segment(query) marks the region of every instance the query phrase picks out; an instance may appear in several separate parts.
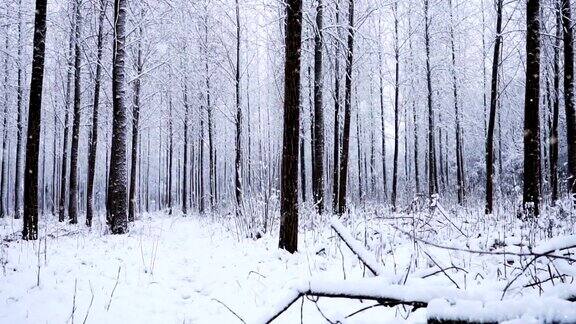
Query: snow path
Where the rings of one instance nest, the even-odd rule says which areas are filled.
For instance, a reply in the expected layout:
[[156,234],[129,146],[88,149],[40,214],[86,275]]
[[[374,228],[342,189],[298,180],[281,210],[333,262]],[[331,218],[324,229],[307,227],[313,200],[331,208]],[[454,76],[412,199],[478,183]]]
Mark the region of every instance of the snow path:
[[[46,239],[46,254],[44,254],[44,240],[40,240],[40,285],[36,286],[38,263],[38,242],[1,242],[0,259],[6,260],[5,273],[0,278],[0,323],[81,323],[87,315],[87,323],[241,323],[238,319],[219,302],[223,303],[247,320],[275,303],[278,297],[286,293],[292,282],[319,273],[328,278],[342,278],[342,261],[315,254],[311,246],[309,250],[306,239],[313,243],[318,239],[303,235],[300,245],[303,252],[291,255],[277,249],[276,232],[259,240],[239,239],[224,227],[197,217],[169,217],[161,215],[153,215],[135,223],[129,234],[124,236],[101,235],[98,231],[88,232],[81,226],[53,223],[47,223],[47,232],[56,236]],[[336,300],[320,301],[324,312],[333,316],[346,315],[366,305]],[[308,302],[304,310],[306,322],[320,322],[322,318],[313,303]],[[0,220],[0,233],[5,237],[20,227],[20,223],[12,220]],[[300,303],[280,318],[278,322],[300,322],[300,309]],[[384,311],[378,311],[379,322],[386,315]],[[62,235],[68,231],[81,232],[70,235]]]

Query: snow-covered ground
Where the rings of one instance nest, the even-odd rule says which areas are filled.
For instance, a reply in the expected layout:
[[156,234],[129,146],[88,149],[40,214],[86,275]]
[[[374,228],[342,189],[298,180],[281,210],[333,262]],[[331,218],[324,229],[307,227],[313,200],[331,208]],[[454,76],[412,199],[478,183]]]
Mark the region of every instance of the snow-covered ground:
[[[60,224],[54,221],[41,222],[41,240],[34,242],[14,240],[19,234],[21,222],[10,219],[0,219],[0,258],[3,273],[0,279],[0,323],[242,323],[234,313],[248,323],[271,311],[297,288],[313,283],[319,287],[336,282],[330,289],[379,291],[371,284],[389,288],[394,294],[404,296],[408,292],[422,296],[447,292],[449,299],[457,299],[463,307],[451,309],[452,301],[433,300],[431,310],[419,309],[411,313],[408,308],[372,308],[346,319],[347,315],[376,302],[322,298],[316,303],[307,299],[299,300],[276,321],[284,323],[317,323],[340,320],[349,323],[425,322],[428,311],[443,314],[474,308],[476,313],[489,319],[483,306],[516,312],[519,321],[525,313],[542,320],[537,306],[531,307],[532,313],[522,311],[521,305],[553,306],[548,312],[550,318],[576,319],[576,307],[570,311],[571,303],[560,299],[561,295],[576,290],[574,284],[575,265],[570,262],[538,263],[539,268],[551,264],[551,273],[562,272],[563,277],[527,288],[538,275],[535,270],[521,275],[508,289],[503,304],[499,303],[503,290],[518,271],[513,268],[522,261],[520,256],[495,255],[481,256],[462,251],[442,249],[411,240],[402,229],[420,233],[419,237],[455,248],[501,251],[503,245],[508,251],[521,252],[527,248],[513,229],[506,233],[490,227],[503,220],[468,221],[451,225],[443,215],[414,217],[400,216],[393,220],[384,220],[370,215],[345,223],[352,236],[368,246],[374,262],[379,262],[383,280],[378,279],[367,284],[337,283],[341,280],[360,280],[371,275],[330,228],[328,222],[318,228],[301,233],[298,253],[292,255],[277,249],[277,232],[269,233],[256,240],[235,233],[234,222],[222,218],[218,221],[197,215],[186,217],[156,213],[144,216],[133,224],[129,234],[117,236],[105,234],[100,221],[90,232],[82,225]],[[569,236],[562,240],[550,241],[547,246],[559,246],[575,237]],[[459,294],[449,293],[457,289]]]
[[[294,255],[278,250],[276,235],[266,235],[260,240],[239,238],[225,227],[199,217],[167,216],[159,212],[137,221],[127,236],[102,235],[99,230],[88,231],[81,226],[54,223],[42,224],[41,235],[45,229],[49,238],[35,242],[3,242],[1,254],[4,272],[0,280],[0,323],[60,323],[73,322],[102,323],[233,323],[240,322],[221,302],[246,320],[253,318],[276,302],[276,298],[284,294],[292,281],[320,273],[341,278],[342,266],[338,260],[331,260],[323,253],[316,255],[311,241],[317,239],[311,234],[301,239],[302,252]],[[11,234],[19,231],[21,223],[10,219],[2,219],[2,235],[11,238]],[[304,309],[306,319],[312,321],[323,319],[311,302]],[[331,302],[329,308],[335,311],[356,310],[354,303]],[[299,306],[282,319],[300,318]],[[349,306],[342,309],[342,304]]]

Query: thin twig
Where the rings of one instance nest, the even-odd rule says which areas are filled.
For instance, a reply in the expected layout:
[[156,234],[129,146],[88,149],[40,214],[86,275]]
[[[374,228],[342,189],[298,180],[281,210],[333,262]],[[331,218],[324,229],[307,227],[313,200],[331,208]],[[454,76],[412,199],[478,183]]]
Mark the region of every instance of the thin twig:
[[243,323],[246,323],[244,319],[241,317],[235,312],[225,304],[219,300],[215,298],[213,298],[211,299],[221,304],[222,305],[227,309],[234,315]]
[[115,291],[117,287],[119,281],[119,277],[121,269],[121,266],[119,266],[117,274],[116,281],[110,296],[108,304],[106,310],[108,311],[111,305],[112,299]]

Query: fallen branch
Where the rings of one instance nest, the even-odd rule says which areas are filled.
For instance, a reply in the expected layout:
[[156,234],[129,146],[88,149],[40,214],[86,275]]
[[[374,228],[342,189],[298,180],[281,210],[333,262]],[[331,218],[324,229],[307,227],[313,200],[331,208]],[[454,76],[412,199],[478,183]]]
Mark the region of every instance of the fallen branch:
[[384,274],[384,270],[382,268],[380,264],[368,250],[353,237],[337,219],[333,219],[330,223],[332,227],[336,233],[348,247],[360,260],[372,273],[375,276],[379,276]]
[[242,317],[241,317],[229,307],[225,304],[219,300],[215,298],[212,298],[212,300],[213,300],[224,306],[227,309],[234,315],[243,323],[246,323]]
[[270,323],[276,319],[300,298],[306,296],[336,298],[342,298],[362,300],[372,300],[383,306],[392,307],[400,305],[411,306],[415,309],[420,308],[427,307],[429,301],[436,298],[447,298],[450,300],[464,296],[464,292],[460,290],[448,287],[432,286],[425,287],[421,286],[412,286],[388,284],[388,281],[381,278],[364,278],[360,280],[331,280],[313,279],[301,283],[295,287],[273,308],[271,312],[252,322],[257,323]]
[[117,287],[119,282],[119,278],[121,270],[121,266],[119,266],[117,274],[115,283],[109,299],[108,306],[107,304],[106,310],[109,311],[113,298],[114,293]]

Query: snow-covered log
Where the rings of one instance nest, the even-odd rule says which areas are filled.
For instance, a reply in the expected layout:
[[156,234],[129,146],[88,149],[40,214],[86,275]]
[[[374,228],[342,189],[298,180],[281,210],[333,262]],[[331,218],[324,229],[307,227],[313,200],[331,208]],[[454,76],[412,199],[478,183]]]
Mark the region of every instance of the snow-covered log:
[[448,298],[448,300],[453,300],[465,297],[465,292],[454,288],[432,285],[428,286],[416,285],[403,285],[389,284],[387,279],[381,278],[365,278],[357,280],[330,280],[313,278],[297,284],[273,307],[266,313],[251,322],[254,323],[270,323],[277,318],[301,297],[306,296],[337,298],[343,298],[363,300],[373,300],[385,306],[391,307],[399,305],[413,306],[415,308],[427,307],[428,302],[437,298]]
[[555,297],[542,297],[538,298],[530,297],[523,297],[500,301],[487,301],[489,302],[466,300],[460,300],[452,303],[442,299],[435,299],[429,303],[427,309],[428,323],[500,323],[506,321],[516,320],[524,323],[528,322],[547,323],[576,323],[576,304],[572,302]]
[[355,239],[337,219],[332,219],[330,223],[331,227],[335,230],[336,234],[341,238],[354,254],[358,256],[358,257],[375,276],[379,276],[384,274],[384,271],[381,265],[367,249]]

